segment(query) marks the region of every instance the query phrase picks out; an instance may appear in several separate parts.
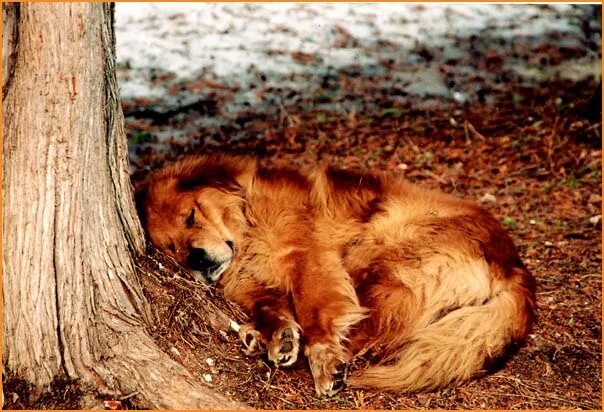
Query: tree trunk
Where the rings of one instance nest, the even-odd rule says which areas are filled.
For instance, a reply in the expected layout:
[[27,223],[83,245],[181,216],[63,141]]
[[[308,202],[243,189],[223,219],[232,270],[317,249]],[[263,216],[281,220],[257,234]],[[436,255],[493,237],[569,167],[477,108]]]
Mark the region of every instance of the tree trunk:
[[3,133],[3,229],[4,365],[30,381],[40,392],[57,374],[77,378],[109,396],[137,393],[139,401],[153,408],[235,408],[239,406],[209,391],[183,367],[161,351],[146,332],[148,310],[132,261],[144,251],[144,240],[132,200],[125,136],[116,80],[112,5],[104,4],[76,3],[43,4],[25,3],[3,3],[3,73]]

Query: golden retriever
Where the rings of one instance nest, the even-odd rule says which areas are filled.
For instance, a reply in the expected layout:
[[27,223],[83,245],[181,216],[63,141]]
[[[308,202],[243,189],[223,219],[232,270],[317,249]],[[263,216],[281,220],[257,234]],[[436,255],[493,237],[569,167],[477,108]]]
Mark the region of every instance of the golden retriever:
[[[279,367],[294,364],[302,347],[308,360],[318,395],[333,395],[347,383],[355,386],[404,391],[429,390],[461,382],[479,374],[495,360],[525,340],[533,320],[535,307],[534,280],[521,261],[512,240],[494,217],[472,203],[437,192],[424,190],[398,177],[379,173],[359,173],[322,166],[304,171],[286,167],[265,167],[253,158],[224,155],[190,156],[153,174],[137,199],[142,221],[152,244],[209,282],[217,282],[228,299],[243,306],[255,323],[241,328],[240,335],[248,354],[266,351],[269,360]],[[354,355],[371,351],[375,364],[347,378],[347,365]]]

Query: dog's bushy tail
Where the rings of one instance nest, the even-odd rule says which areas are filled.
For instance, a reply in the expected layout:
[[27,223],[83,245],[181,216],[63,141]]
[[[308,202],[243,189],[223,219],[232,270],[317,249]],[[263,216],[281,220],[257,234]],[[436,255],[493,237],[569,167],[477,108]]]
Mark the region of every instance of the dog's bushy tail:
[[446,385],[459,383],[483,372],[488,363],[504,354],[510,346],[523,342],[530,329],[534,314],[534,282],[530,274],[523,268],[513,268],[510,276],[504,282],[504,287],[499,293],[483,305],[462,307],[451,312],[432,324],[412,332],[398,351],[383,362],[349,378],[348,382],[351,386],[376,388],[409,392],[437,389]]

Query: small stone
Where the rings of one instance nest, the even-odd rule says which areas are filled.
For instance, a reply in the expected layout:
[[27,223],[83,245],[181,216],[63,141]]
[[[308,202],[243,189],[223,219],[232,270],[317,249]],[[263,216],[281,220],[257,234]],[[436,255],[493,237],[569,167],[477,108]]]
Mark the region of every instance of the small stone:
[[601,221],[602,216],[600,215],[595,215],[590,218],[589,221],[591,224],[596,225]]
[[456,92],[453,93],[453,99],[460,103],[465,103],[468,99],[468,97],[464,94],[456,91]]
[[230,320],[230,327],[233,331],[238,333],[241,327],[240,326],[236,321],[232,320]]
[[485,193],[480,199],[481,202],[486,203],[495,203],[497,199],[496,198],[495,196],[489,193]]
[[452,127],[453,125],[454,127],[457,126],[458,123],[457,122],[453,117],[450,117],[449,121]]
[[205,374],[202,375],[202,376],[204,380],[205,381],[209,383],[211,383],[213,380],[213,378],[211,374],[207,373]]
[[407,170],[409,166],[408,165],[404,163],[399,163],[401,164],[398,164],[397,168],[401,170]]
[[172,347],[171,346],[170,351],[177,356],[180,356],[180,353],[176,347]]
[[206,360],[206,364],[211,367],[215,365],[215,361],[211,358],[207,358]]
[[554,246],[553,245],[553,243],[549,241],[546,241],[544,242],[545,246],[550,247]]
[[529,222],[531,225],[535,225],[536,223],[537,222],[533,219],[530,219]]

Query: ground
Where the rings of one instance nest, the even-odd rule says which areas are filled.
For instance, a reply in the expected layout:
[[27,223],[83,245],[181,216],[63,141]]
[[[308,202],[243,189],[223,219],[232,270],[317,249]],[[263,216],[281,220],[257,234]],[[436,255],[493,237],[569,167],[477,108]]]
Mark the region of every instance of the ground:
[[[217,333],[202,314],[207,296],[236,322],[245,321],[245,314],[221,299],[220,292],[195,283],[161,255],[150,250],[151,261],[141,268],[141,277],[158,322],[153,334],[162,347],[210,386],[254,408],[275,409],[363,408],[368,409],[601,409],[602,346],[601,205],[601,7],[593,6],[473,5],[469,6],[269,4],[169,5],[117,9],[118,61],[134,186],[139,185],[148,172],[184,154],[222,151],[257,154],[264,163],[283,161],[298,165],[326,162],[353,170],[386,170],[417,183],[481,203],[507,226],[524,260],[537,279],[538,319],[526,345],[495,371],[458,387],[411,395],[347,389],[330,399],[316,397],[307,363],[301,358],[290,370],[274,369],[265,359],[245,356],[235,333],[227,328]],[[70,407],[65,394],[78,395],[71,382],[58,383],[65,391],[53,389],[45,404],[30,405],[25,385],[16,379],[5,384],[5,408]],[[124,408],[138,407],[135,396],[121,402]],[[352,368],[363,368],[362,358]]]

